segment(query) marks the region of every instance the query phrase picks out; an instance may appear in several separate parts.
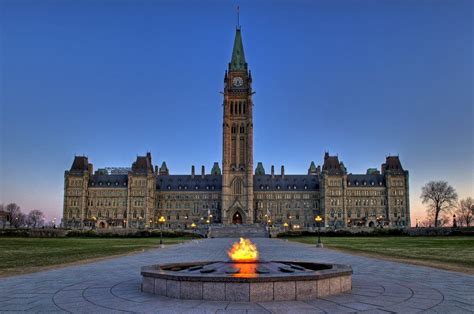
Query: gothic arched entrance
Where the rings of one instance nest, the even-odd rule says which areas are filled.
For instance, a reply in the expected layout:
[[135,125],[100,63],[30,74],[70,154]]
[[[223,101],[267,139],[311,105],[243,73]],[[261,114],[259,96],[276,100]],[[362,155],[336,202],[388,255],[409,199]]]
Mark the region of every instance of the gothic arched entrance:
[[236,211],[232,217],[232,224],[242,224],[242,216],[237,210],[237,213]]
[[105,222],[100,222],[99,224],[99,228],[102,229],[104,229],[106,226]]

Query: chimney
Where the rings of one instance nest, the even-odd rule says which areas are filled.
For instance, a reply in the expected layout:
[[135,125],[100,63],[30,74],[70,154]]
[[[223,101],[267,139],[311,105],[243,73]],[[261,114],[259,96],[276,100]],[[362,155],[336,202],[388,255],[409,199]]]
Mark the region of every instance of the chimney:
[[201,175],[204,179],[205,173],[205,167],[206,166],[202,165],[201,170]]
[[196,166],[192,165],[191,170],[191,175],[193,179],[195,175],[195,167]]
[[284,177],[284,165],[282,165],[281,168],[281,176]]
[[272,165],[271,168],[271,175],[273,179],[274,176],[274,165]]

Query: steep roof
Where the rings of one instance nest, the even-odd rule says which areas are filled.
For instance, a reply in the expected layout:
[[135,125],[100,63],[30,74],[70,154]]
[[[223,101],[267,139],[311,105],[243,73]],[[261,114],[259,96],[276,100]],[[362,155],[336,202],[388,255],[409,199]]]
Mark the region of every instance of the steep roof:
[[351,174],[347,175],[347,181],[348,187],[356,187],[360,186],[373,187],[381,187],[385,186],[385,183],[384,176],[380,174]]
[[193,175],[167,175],[165,176],[158,176],[156,182],[156,188],[159,192],[160,190],[167,191],[177,191],[184,192],[186,191],[191,192],[196,191],[200,192],[205,191],[221,191],[222,187],[222,175],[207,175],[203,176],[199,175],[191,176]]
[[111,175],[107,174],[99,174],[97,173],[93,175],[90,178],[88,183],[89,187],[98,187],[105,188],[103,187],[118,188],[123,188],[127,187],[128,181],[128,175],[122,174],[115,174]]
[[237,28],[235,37],[231,61],[229,64],[229,70],[232,71],[245,71],[247,68],[247,64],[245,58],[244,50],[242,41],[242,37],[240,28]]
[[313,191],[319,189],[319,177],[314,175],[283,175],[285,176],[278,175],[274,176],[270,175],[254,175],[254,192],[261,191],[306,191],[304,190]]
[[341,164],[338,159],[338,156],[330,156],[328,152],[326,152],[324,158],[323,171],[325,171],[329,174],[338,175],[342,175],[345,171],[345,167],[341,166]]
[[149,153],[148,152],[146,156],[137,156],[137,157],[136,161],[132,164],[132,171],[136,173],[144,173],[153,172],[153,167],[151,159],[151,154]]
[[85,156],[75,156],[73,163],[71,167],[70,171],[87,171],[88,169],[88,158]]
[[404,170],[401,164],[400,160],[398,156],[388,156],[386,157],[386,161],[383,165],[382,163],[382,173],[388,172],[395,173],[402,173],[405,171]]

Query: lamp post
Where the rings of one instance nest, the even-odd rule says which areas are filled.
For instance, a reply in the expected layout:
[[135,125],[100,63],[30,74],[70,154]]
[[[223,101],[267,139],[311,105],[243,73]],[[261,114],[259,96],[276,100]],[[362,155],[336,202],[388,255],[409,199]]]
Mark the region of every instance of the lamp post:
[[159,221],[160,225],[161,225],[160,232],[160,247],[162,248],[164,247],[163,242],[163,226],[166,220],[164,216],[161,216],[158,221]]
[[316,247],[321,248],[323,247],[323,244],[321,243],[320,236],[320,225],[323,219],[318,215],[315,218],[315,220],[318,225],[318,241],[316,245]]

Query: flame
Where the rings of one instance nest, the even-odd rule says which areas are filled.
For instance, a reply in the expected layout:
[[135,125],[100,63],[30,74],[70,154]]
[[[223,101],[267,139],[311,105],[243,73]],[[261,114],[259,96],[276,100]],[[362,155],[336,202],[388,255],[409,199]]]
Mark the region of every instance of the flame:
[[240,238],[240,242],[235,242],[228,252],[228,256],[235,262],[253,262],[258,261],[258,251],[256,245],[252,243],[249,239]]
[[239,271],[233,275],[232,273],[232,277],[243,278],[256,278],[257,276],[257,263],[253,263],[247,262],[245,263],[236,263],[231,266]]

